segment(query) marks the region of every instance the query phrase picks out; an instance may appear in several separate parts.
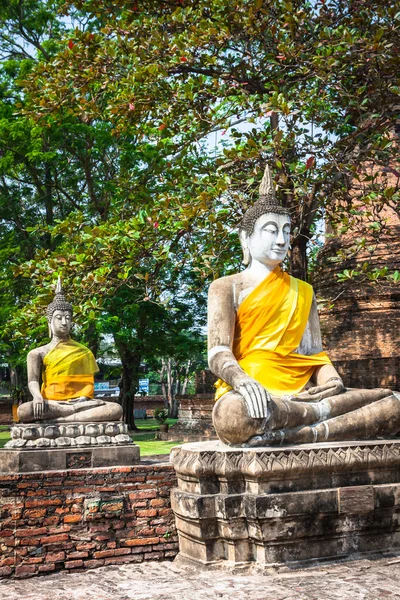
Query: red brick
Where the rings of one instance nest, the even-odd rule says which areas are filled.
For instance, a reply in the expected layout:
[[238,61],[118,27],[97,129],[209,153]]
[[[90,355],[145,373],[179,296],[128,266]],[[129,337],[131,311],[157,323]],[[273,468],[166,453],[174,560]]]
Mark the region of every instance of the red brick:
[[138,510],[136,514],[137,514],[138,517],[153,517],[157,515],[157,510],[155,509],[149,509],[147,510]]
[[[178,542],[168,542],[163,545],[163,549],[166,550],[177,550],[179,549],[179,545]],[[162,541],[161,539],[160,541]]]
[[71,515],[66,515],[63,519],[64,523],[77,523],[81,521],[82,521],[82,515],[80,514],[69,514]]
[[43,509],[31,509],[25,510],[24,514],[24,518],[33,519],[40,518],[46,515],[46,510],[45,508]]
[[110,542],[107,542],[107,548],[115,548],[117,547],[117,543],[114,541]]
[[14,530],[8,529],[3,529],[5,530],[0,530],[0,538],[13,537],[14,535]]
[[157,535],[162,536],[168,532],[169,532],[169,529],[167,527],[163,526],[162,527],[158,526],[160,527],[156,527],[155,531]]
[[109,534],[102,533],[104,534],[98,534],[93,536],[93,539],[100,542],[104,541],[108,541],[112,539],[112,536]]
[[15,535],[17,538],[21,538],[37,536],[42,535],[47,533],[47,528],[45,527],[41,527],[43,528],[34,528],[19,530],[16,531]]
[[26,508],[33,508],[38,507],[40,508],[48,506],[58,506],[62,505],[62,500],[59,498],[54,498],[52,499],[37,499],[27,500],[25,504]]
[[8,576],[12,574],[12,570],[11,567],[7,566],[3,566],[5,567],[0,567],[0,577],[4,577]]
[[79,497],[81,498],[68,498],[65,500],[65,504],[68,505],[72,504],[74,507],[75,505],[78,506],[84,503],[84,497]]
[[158,510],[158,515],[161,516],[165,516],[170,515],[172,511],[171,508],[162,508]]
[[88,557],[88,552],[80,552],[76,551],[74,552],[68,553],[67,558],[72,560],[86,558]]
[[122,556],[105,559],[105,565],[119,564],[137,562],[142,562],[143,559],[141,554],[139,558],[139,556],[131,555],[131,554],[127,556]]
[[132,502],[131,504],[132,508],[143,508],[147,506],[147,502],[145,501],[139,501],[135,502]]
[[104,559],[94,559],[90,560],[84,561],[84,567],[87,568],[96,568],[104,565]]
[[54,535],[56,534],[69,532],[71,529],[71,527],[63,524],[64,525],[59,525],[58,527],[52,526],[54,527],[49,527],[48,532],[49,535]]
[[21,482],[17,484],[17,488],[20,489],[29,489],[36,488],[39,486],[39,482],[35,481],[31,481],[27,482]]
[[77,543],[76,546],[76,550],[81,551],[94,549],[96,546],[96,544],[92,542],[85,542],[83,543]]
[[61,518],[55,515],[54,515],[44,519],[43,524],[46,525],[55,525],[59,523]]
[[164,555],[163,552],[153,552],[149,553],[145,553],[144,556],[144,560],[150,560],[148,561],[157,560],[162,560]]
[[[156,529],[147,527],[137,531],[137,536],[149,537],[154,536],[155,530]],[[161,533],[165,533],[165,531],[164,531]],[[159,533],[158,531],[157,534]]]
[[3,504],[2,507],[3,510],[10,510],[22,508],[24,507],[24,503],[22,502],[12,502],[14,503]]
[[104,532],[109,530],[111,528],[110,527],[109,523],[100,523],[96,524],[91,524],[89,529],[91,533],[92,532]]
[[45,558],[41,557],[31,557],[29,558],[25,558],[24,560],[24,564],[39,564],[43,562]]
[[175,558],[178,552],[178,550],[173,550],[175,551],[167,551],[164,553],[164,557],[167,558]]
[[18,577],[25,578],[23,577],[28,577],[32,575],[37,571],[37,567],[33,565],[22,565],[15,568],[15,576]]
[[[37,546],[40,538],[23,538],[18,542],[23,546]],[[6,545],[8,545],[6,541]]]
[[131,493],[128,496],[130,501],[134,501],[144,499],[152,499],[157,497],[157,493],[156,490],[144,490],[146,491],[142,491]]
[[67,541],[69,537],[67,533],[62,533],[64,534],[52,535],[44,537],[41,538],[41,544],[46,545],[50,544],[54,544],[62,542]]
[[14,565],[15,561],[15,559],[13,556],[9,556],[11,557],[4,558],[0,560],[0,564],[1,568],[3,566],[10,565]]
[[165,505],[165,500],[161,499],[154,499],[150,501],[150,506],[155,507],[164,507]]
[[54,571],[55,569],[55,564],[43,564],[45,565],[40,565],[38,569],[39,572],[47,572]]
[[65,565],[64,565],[66,569],[70,569],[83,567],[83,560],[73,560],[65,562]]
[[119,548],[117,549],[111,549],[94,552],[94,558],[98,559],[99,558],[107,558],[107,557],[123,555],[130,554],[130,548]]
[[159,539],[158,537],[156,538],[149,538],[133,539],[129,539],[123,542],[125,546],[130,546],[128,547],[135,546],[140,546],[157,544],[159,543]]
[[58,552],[48,552],[46,555],[46,562],[60,562],[64,560],[65,560],[65,553],[64,551],[60,551]]

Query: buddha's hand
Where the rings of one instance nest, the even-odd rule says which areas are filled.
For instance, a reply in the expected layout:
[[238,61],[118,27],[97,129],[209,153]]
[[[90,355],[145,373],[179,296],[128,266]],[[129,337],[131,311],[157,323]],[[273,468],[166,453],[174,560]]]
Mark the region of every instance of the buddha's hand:
[[257,381],[249,377],[245,378],[236,386],[234,386],[234,390],[242,396],[245,401],[247,410],[251,418],[256,418],[261,419],[269,417],[270,411],[270,403],[271,397],[268,391]]
[[342,380],[338,377],[329,379],[326,383],[319,386],[311,387],[306,391],[292,397],[293,400],[296,400],[308,402],[317,402],[329,397],[337,395],[343,393],[345,390]]
[[41,419],[45,413],[46,407],[45,399],[43,398],[41,394],[36,394],[33,398],[33,412],[35,419]]

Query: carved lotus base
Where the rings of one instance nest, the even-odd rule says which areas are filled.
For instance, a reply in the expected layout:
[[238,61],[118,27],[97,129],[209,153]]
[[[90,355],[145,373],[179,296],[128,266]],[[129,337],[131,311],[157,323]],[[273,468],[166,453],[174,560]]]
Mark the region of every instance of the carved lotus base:
[[361,553],[389,551],[400,548],[400,440],[377,440],[252,449],[227,447],[218,442],[187,444],[172,450],[171,461],[177,473],[178,487],[172,491],[172,506],[175,514],[180,543],[180,557],[202,565],[223,566],[247,565],[261,567],[291,563],[302,563],[317,559],[342,558]]
[[4,447],[11,449],[22,449],[27,450],[95,446],[122,445],[129,445],[133,443],[128,433],[128,429],[125,423],[115,422],[93,423],[66,423],[62,424],[54,422],[50,422],[26,424],[17,424],[12,427],[11,432],[11,439]]

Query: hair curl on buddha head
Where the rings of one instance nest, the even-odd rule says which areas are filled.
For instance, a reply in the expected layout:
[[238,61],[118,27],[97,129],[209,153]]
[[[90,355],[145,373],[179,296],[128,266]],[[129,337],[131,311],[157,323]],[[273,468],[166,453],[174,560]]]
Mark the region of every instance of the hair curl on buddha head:
[[71,304],[67,301],[63,290],[60,276],[59,275],[56,288],[54,300],[47,306],[46,313],[47,318],[49,322],[50,322],[55,311],[59,310],[66,311],[70,312],[72,318],[73,308]]
[[239,229],[245,231],[248,236],[252,235],[256,221],[262,215],[269,213],[284,215],[290,217],[290,212],[277,201],[274,184],[269,166],[267,165],[261,182],[259,191],[260,197],[245,213],[240,224]]

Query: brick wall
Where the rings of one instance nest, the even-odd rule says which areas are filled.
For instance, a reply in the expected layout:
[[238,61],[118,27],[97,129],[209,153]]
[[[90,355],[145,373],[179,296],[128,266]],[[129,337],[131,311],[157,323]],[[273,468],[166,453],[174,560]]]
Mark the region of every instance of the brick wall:
[[12,424],[13,420],[12,411],[12,402],[7,400],[0,400],[0,425],[8,425]]
[[170,490],[176,483],[175,473],[170,465],[149,465],[32,473],[0,475],[0,577],[28,577],[38,574],[63,570],[85,569],[124,562],[136,562],[171,559],[178,553],[178,547],[174,517],[170,507]]

